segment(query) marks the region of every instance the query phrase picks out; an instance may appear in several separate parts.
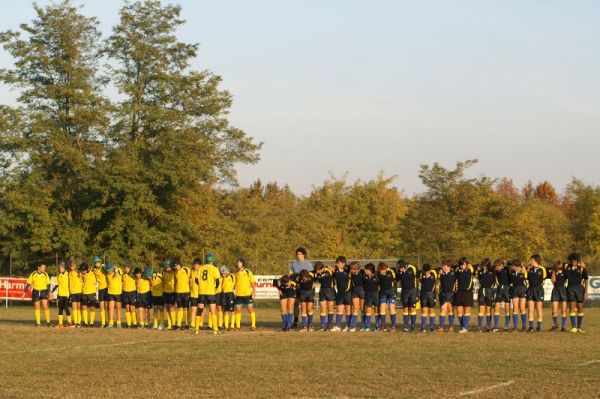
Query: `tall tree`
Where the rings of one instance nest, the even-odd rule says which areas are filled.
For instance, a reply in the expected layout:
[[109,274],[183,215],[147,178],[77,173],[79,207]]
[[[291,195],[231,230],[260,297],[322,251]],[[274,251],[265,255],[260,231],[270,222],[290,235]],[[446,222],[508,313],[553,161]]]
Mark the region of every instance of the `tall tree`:
[[112,257],[121,259],[144,260],[171,254],[188,255],[190,244],[200,246],[198,231],[193,224],[204,215],[200,211],[205,204],[202,197],[203,186],[212,186],[218,183],[235,183],[235,164],[257,162],[260,146],[239,129],[230,126],[227,116],[233,100],[228,92],[219,89],[220,77],[208,71],[195,71],[190,68],[190,61],[196,57],[197,45],[180,42],[175,35],[177,28],[184,23],[180,16],[180,5],[163,5],[158,1],[140,1],[125,4],[120,11],[120,20],[106,44],[105,53],[110,60],[112,81],[119,90],[123,100],[118,106],[111,131],[111,150],[105,173],[105,194],[98,206],[104,210],[98,226],[97,245],[107,248]]
[[69,0],[43,7],[34,5],[36,16],[30,24],[21,24],[19,31],[4,31],[0,36],[3,47],[14,58],[14,67],[1,70],[1,80],[19,92],[17,107],[3,106],[0,115],[0,146],[2,175],[7,181],[2,203],[8,218],[2,222],[10,224],[13,239],[18,240],[25,250],[43,255],[52,253],[84,255],[91,220],[86,210],[95,193],[95,164],[103,155],[103,135],[107,125],[106,102],[101,93],[102,83],[98,73],[99,61],[98,45],[100,37],[96,18],[84,16]]

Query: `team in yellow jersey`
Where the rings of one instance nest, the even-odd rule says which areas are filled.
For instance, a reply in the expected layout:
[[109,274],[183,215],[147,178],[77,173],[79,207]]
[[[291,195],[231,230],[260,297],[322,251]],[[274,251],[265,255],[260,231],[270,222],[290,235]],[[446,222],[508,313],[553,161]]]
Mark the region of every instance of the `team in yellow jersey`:
[[[127,327],[148,328],[160,330],[190,329],[198,333],[203,327],[203,318],[206,313],[209,328],[216,334],[221,330],[240,330],[241,307],[247,304],[251,317],[251,330],[256,329],[253,301],[255,297],[255,281],[252,272],[245,268],[245,260],[238,259],[238,272],[232,274],[227,267],[216,268],[214,255],[208,253],[203,261],[198,258],[194,260],[192,268],[184,266],[178,259],[166,260],[161,271],[154,272],[151,267],[133,269],[127,262],[122,270],[111,263],[102,263],[102,257],[94,256],[91,266],[84,262],[78,266],[70,260],[68,272],[63,261],[59,264],[56,285],[52,291],[56,293],[59,311],[58,328],[63,327],[63,314],[67,315],[67,327],[94,327],[96,307],[101,311],[100,327],[122,328],[122,309],[125,309]],[[48,302],[51,292],[51,280],[45,270],[46,266],[42,264],[29,277],[25,293],[31,287],[35,311],[36,326],[41,325],[41,309],[45,310],[46,322],[50,324]],[[149,309],[153,309],[151,322]]]

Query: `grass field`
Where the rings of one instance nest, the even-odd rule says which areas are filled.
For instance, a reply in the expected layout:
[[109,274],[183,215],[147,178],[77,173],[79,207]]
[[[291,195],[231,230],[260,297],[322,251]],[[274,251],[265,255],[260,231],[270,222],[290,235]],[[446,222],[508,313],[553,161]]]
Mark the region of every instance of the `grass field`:
[[[437,333],[370,333],[280,332],[278,310],[258,307],[258,331],[230,332],[215,336],[207,332],[199,335],[178,331],[34,328],[31,321],[33,310],[29,306],[0,309],[0,398],[116,398],[203,397],[234,398],[409,397],[482,397],[527,398],[559,397],[600,398],[600,309],[587,309],[585,323],[586,334],[556,333],[473,333],[467,334]],[[551,318],[547,313],[544,329],[550,328]]]

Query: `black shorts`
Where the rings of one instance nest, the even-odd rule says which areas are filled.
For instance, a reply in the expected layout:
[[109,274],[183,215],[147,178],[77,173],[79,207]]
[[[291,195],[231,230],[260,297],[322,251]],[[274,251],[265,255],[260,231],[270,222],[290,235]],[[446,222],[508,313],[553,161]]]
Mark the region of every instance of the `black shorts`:
[[367,307],[379,306],[379,291],[374,291],[376,292],[367,292],[365,293],[365,297],[364,306]]
[[440,302],[440,306],[442,306],[447,303],[453,304],[454,302],[454,292],[440,292],[439,297]]
[[198,300],[199,305],[208,305],[215,304],[217,303],[217,299],[216,295],[199,295]]
[[527,291],[527,299],[531,301],[538,302],[543,302],[544,300],[544,288],[541,286],[537,286],[533,287],[529,287]]
[[415,307],[417,302],[417,290],[416,288],[412,288],[410,289],[402,289],[400,295],[401,299],[402,307]]
[[319,294],[319,301],[322,302],[324,301],[331,302],[335,301],[336,296],[335,294],[335,290],[332,288],[327,288],[323,289],[320,289]]
[[363,287],[353,287],[351,290],[351,298],[357,298],[364,299],[365,297],[365,292]]
[[96,303],[96,294],[82,294],[81,297],[81,302],[82,306],[86,306],[95,307]]
[[501,285],[496,288],[495,293],[494,302],[497,303],[509,303],[511,299],[510,292],[510,286],[506,285]]
[[190,307],[197,307],[198,305],[198,297],[190,297],[189,301]]
[[[298,297],[297,296],[297,292],[295,289],[291,288],[280,288],[280,300],[294,298]],[[241,306],[238,302],[242,297],[237,296],[239,297],[236,297],[236,306]]]
[[47,300],[48,298],[48,290],[46,289],[44,290],[33,290],[32,293],[32,301],[36,302],[42,300]]
[[420,294],[420,298],[421,308],[435,308],[436,300],[435,292],[431,291],[423,292],[423,290]]
[[152,299],[151,292],[145,292],[147,293],[140,294],[138,293],[136,298],[136,302],[135,304],[136,308],[141,308],[150,309],[152,306]]
[[172,305],[176,304],[176,297],[175,293],[163,293],[163,301],[165,305]]
[[306,303],[310,303],[314,302],[315,292],[314,288],[313,290],[298,290],[299,294],[298,297],[300,301]]
[[566,302],[567,300],[567,296],[566,287],[562,286],[557,286],[559,287],[554,286],[551,295],[551,300],[554,302]]
[[566,291],[567,293],[567,300],[570,302],[584,303],[584,296],[585,290],[583,286],[577,286],[573,287],[567,287]]
[[454,306],[461,307],[472,307],[474,303],[473,296],[473,292],[471,291],[458,291],[455,293],[454,300]]
[[527,296],[527,287],[525,286],[512,286],[510,289],[510,295],[511,299],[520,298],[526,298]]
[[352,304],[352,299],[351,292],[347,291],[338,291],[336,292],[335,301],[337,306],[345,305],[349,305],[348,306]]
[[164,301],[163,296],[152,296],[152,302],[153,306],[162,306],[164,305]]
[[98,301],[100,302],[104,302],[108,301],[107,296],[108,298],[108,288],[103,288],[105,289],[99,289],[98,292]]
[[189,307],[190,297],[190,293],[176,293],[175,296],[176,303],[178,307],[187,308]]
[[120,294],[107,294],[107,298],[106,300],[110,302],[121,302],[122,299]]
[[493,306],[495,298],[495,289],[493,288],[479,288],[478,293],[478,302],[479,306],[486,306],[488,307]]
[[74,303],[79,303],[81,302],[81,298],[82,294],[80,293],[76,294],[70,294],[69,298],[71,303],[76,302]]
[[251,295],[247,296],[235,296],[234,305],[240,307],[244,305],[249,306],[253,306],[253,300]]
[[130,305],[134,305],[134,307],[136,303],[137,293],[136,291],[131,291],[129,292],[123,291],[121,297],[123,306]]
[[230,312],[234,310],[235,300],[235,296],[233,292],[221,292],[219,297],[219,301],[218,304],[222,307],[224,311],[226,311]]

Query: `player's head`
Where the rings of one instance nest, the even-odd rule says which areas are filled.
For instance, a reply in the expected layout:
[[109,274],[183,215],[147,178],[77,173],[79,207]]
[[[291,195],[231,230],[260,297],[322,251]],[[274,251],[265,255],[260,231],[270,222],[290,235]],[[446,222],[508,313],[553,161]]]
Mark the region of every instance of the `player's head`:
[[89,271],[89,265],[85,262],[81,263],[78,268],[80,270],[78,271],[84,272],[84,273]]
[[72,258],[69,262],[69,270],[71,271],[75,271],[77,269],[77,265],[75,261]]
[[201,267],[202,263],[201,259],[199,258],[195,258],[193,261],[192,266],[193,270],[197,271]]
[[465,257],[463,257],[458,260],[457,264],[460,269],[466,269],[469,263],[468,259]]
[[241,270],[245,268],[247,263],[246,259],[243,257],[238,257],[236,261],[236,266],[238,270]]
[[389,268],[388,264],[384,262],[379,262],[379,263],[377,267],[379,273],[383,274],[387,272]]
[[568,262],[573,266],[577,266],[581,260],[581,257],[579,253],[578,253],[572,252],[574,253],[570,253],[567,258]]
[[136,267],[133,273],[136,278],[141,279],[142,275],[142,269],[140,267]]
[[308,271],[306,270],[301,270],[299,274],[300,276],[300,280],[305,281],[310,281],[312,278]]
[[100,267],[102,263],[102,258],[100,256],[96,255],[94,255],[92,263],[93,263],[95,267]]
[[109,263],[106,263],[104,267],[105,271],[109,272],[110,273],[114,271],[114,265],[112,263],[108,262]]
[[562,260],[558,260],[554,263],[554,267],[553,267],[555,271],[559,271],[564,269],[564,264]]
[[172,261],[169,259],[165,259],[163,263],[163,266],[165,270],[170,271],[172,267]]
[[445,272],[449,272],[451,268],[452,264],[451,260],[447,259],[442,262],[442,270]]
[[288,275],[284,275],[281,277],[281,281],[282,285],[286,286],[290,285],[291,281],[290,277]]
[[303,247],[298,247],[295,252],[296,253],[296,257],[298,261],[302,261],[306,259],[307,254],[307,250]]
[[216,260],[215,256],[211,253],[207,253],[205,257],[205,260],[206,264],[213,264],[217,261]]
[[338,256],[336,259],[336,267],[341,270],[345,268],[347,262],[347,258],[344,256]]
[[66,270],[66,265],[64,261],[60,261],[58,265],[58,269],[60,273],[64,273]]
[[422,272],[427,273],[431,272],[432,267],[431,266],[430,264],[426,263],[423,266]]
[[152,278],[153,274],[153,268],[151,266],[147,266],[144,270],[144,277],[147,278]]
[[500,270],[505,267],[506,262],[502,259],[496,259],[494,262],[494,266],[493,266],[495,270]]
[[223,276],[227,276],[229,273],[229,268],[227,266],[223,265],[219,268],[219,270],[221,275]]
[[132,266],[128,261],[124,266],[124,270],[126,274],[130,273],[132,270]]
[[400,258],[397,262],[397,266],[399,270],[406,270],[408,264],[405,260],[401,259]]
[[375,270],[375,265],[372,263],[369,263],[364,266],[365,274],[369,276],[373,274],[374,274]]
[[174,268],[178,271],[181,270],[182,266],[181,262],[178,258],[174,258],[173,261]]
[[489,258],[485,258],[481,261],[480,266],[480,268],[483,270],[489,270],[491,266],[491,262]]
[[350,269],[352,273],[359,273],[361,269],[361,264],[355,261],[350,264]]
[[37,271],[41,273],[45,272],[46,268],[46,265],[43,263],[39,263],[37,266]]
[[316,261],[314,265],[314,270],[316,273],[320,273],[325,270],[326,267],[325,266],[322,261]]

